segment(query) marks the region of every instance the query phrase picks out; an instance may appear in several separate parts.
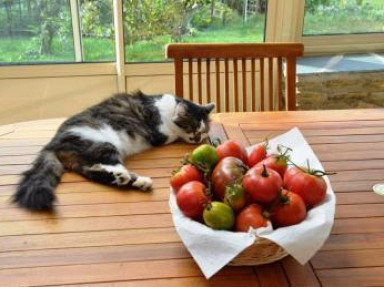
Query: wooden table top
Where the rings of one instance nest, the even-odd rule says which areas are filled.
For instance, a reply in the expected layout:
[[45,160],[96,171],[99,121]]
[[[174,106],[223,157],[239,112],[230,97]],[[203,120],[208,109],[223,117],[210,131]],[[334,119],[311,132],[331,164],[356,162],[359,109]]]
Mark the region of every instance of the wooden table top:
[[336,219],[331,236],[322,248],[307,265],[302,266],[290,257],[276,263],[258,267],[226,267],[210,280],[206,280],[176,234],[168,207],[169,188],[168,183],[171,170],[175,168],[184,154],[192,150],[195,146],[179,143],[155,149],[128,159],[127,166],[137,173],[154,178],[154,190],[151,194],[134,191],[124,192],[90,182],[75,174],[65,174],[57,190],[59,202],[56,214],[33,214],[9,204],[10,195],[14,192],[20,173],[27,169],[42,146],[51,138],[62,119],[34,121],[0,127],[0,286],[44,286],[48,285],[85,286],[158,286],[163,287],[221,286],[279,287],[290,286],[384,286],[384,197],[372,193],[372,185],[384,181],[384,110],[346,110],[339,111],[282,112],[215,114],[211,135],[216,137],[236,139],[247,145],[262,141],[266,135],[273,136],[286,131],[293,127],[299,127],[327,170],[339,172],[330,178],[337,197]]

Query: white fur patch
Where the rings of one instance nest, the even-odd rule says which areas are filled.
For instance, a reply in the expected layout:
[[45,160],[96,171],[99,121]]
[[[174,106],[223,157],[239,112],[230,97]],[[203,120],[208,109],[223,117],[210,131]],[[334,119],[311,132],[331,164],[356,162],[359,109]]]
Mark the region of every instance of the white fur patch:
[[151,190],[152,186],[152,179],[148,177],[138,176],[136,180],[134,181],[132,185],[144,191],[146,191]]
[[119,132],[115,130],[109,125],[105,124],[100,129],[96,129],[86,126],[74,127],[69,129],[68,131],[73,134],[77,135],[84,139],[90,140],[94,142],[106,142],[110,143],[116,147],[120,154],[124,157],[138,153],[149,148],[149,144],[140,136],[136,135],[135,138],[130,137],[124,132]]
[[112,183],[112,184],[121,185],[125,185],[129,183],[131,179],[131,177],[129,172],[122,164],[112,165],[96,164],[90,167],[89,166],[89,170],[96,171],[105,171],[113,174],[115,179]]
[[177,104],[176,100],[174,96],[168,94],[164,94],[160,99],[155,102],[155,105],[159,111],[162,122],[159,128],[159,131],[169,137],[166,143],[169,143],[174,141],[179,137],[178,133],[180,132],[180,128],[175,125],[172,120],[174,115]]

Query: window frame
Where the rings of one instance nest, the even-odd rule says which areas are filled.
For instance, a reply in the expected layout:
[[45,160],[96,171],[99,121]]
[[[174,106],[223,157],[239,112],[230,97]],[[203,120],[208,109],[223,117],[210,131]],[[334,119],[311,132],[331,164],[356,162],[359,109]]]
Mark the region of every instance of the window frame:
[[[169,75],[173,73],[172,63],[166,62],[141,63],[137,62],[131,63],[125,61],[124,37],[123,28],[123,0],[112,0],[113,8],[115,36],[115,61],[101,62],[82,62],[46,63],[27,63],[4,65],[0,65],[0,79],[17,78],[52,77],[84,75],[115,75],[117,79],[117,85],[118,91],[123,92],[127,90],[127,77],[141,76],[145,73],[156,75]],[[374,52],[384,51],[384,33],[316,36],[302,36],[304,17],[305,0],[268,0],[265,31],[265,42],[302,42],[305,46],[305,55],[312,55],[336,53]],[[82,59],[80,21],[72,18],[75,46],[76,60]],[[70,0],[71,6],[76,7],[71,10],[71,14],[78,14],[79,0]]]

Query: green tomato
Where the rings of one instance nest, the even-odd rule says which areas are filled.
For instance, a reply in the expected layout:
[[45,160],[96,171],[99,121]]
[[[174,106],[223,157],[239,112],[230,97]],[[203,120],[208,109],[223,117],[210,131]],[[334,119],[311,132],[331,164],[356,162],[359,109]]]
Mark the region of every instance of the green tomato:
[[224,203],[225,203],[231,207],[236,212],[240,210],[245,206],[246,202],[246,194],[244,189],[241,184],[233,184],[235,185],[227,186],[226,189],[224,199]]
[[191,155],[192,162],[196,164],[201,165],[210,169],[211,168],[219,161],[219,158],[215,148],[213,146],[206,144],[204,144],[194,149]]
[[235,220],[235,216],[234,212],[231,207],[224,203],[220,202],[211,202],[211,204],[207,205],[203,213],[203,218],[205,224],[213,229],[218,230],[230,230],[234,226]]

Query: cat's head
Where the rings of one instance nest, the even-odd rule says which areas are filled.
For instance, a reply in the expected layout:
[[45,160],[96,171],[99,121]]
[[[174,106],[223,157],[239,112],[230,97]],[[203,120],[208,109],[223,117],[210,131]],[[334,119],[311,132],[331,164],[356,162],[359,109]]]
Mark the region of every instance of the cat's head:
[[210,122],[209,115],[216,105],[212,103],[205,105],[199,105],[189,101],[185,100],[179,100],[176,106],[174,115],[172,119],[173,123],[178,127],[180,131],[178,136],[186,142],[195,144],[200,143],[207,138],[210,126]]

